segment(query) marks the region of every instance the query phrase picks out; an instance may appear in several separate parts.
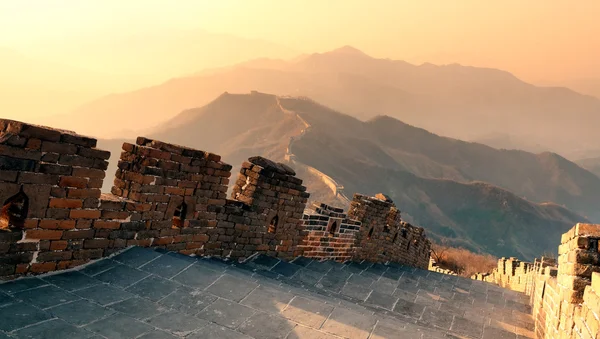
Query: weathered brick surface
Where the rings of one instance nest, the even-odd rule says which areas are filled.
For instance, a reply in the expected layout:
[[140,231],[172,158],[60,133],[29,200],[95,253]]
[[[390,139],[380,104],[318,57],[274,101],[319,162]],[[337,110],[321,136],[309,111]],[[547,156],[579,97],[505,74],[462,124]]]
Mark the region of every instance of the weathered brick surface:
[[343,262],[351,260],[356,250],[356,238],[361,226],[361,222],[357,220],[350,220],[341,208],[337,208],[320,203],[315,203],[311,207],[303,216],[303,223],[307,233],[300,247],[304,256],[312,258],[334,260]]
[[495,283],[504,287],[523,292],[529,295],[535,324],[535,332],[536,338],[562,339],[600,339],[600,265],[598,243],[600,239],[600,225],[584,224],[577,224],[570,230],[562,235],[558,253],[558,261],[546,258],[536,259],[533,264],[520,262],[517,258],[503,258],[499,260],[498,267],[490,273],[473,275],[474,279]]
[[254,157],[242,164],[229,200],[226,194],[232,167],[221,161],[220,155],[140,137],[135,144],[124,143],[111,195],[100,193],[110,153],[95,148],[96,140],[69,132],[0,119],[0,202],[4,202],[0,222],[0,264],[0,277],[8,278],[26,274],[35,274],[73,267],[109,255],[126,246],[158,247],[187,254],[210,255],[242,259],[258,252],[288,260],[301,255],[324,259],[347,260],[395,261],[426,268],[429,257],[429,242],[421,229],[400,221],[400,213],[389,199],[381,194],[374,197],[356,195],[347,217],[341,209],[323,205],[314,206],[312,212],[304,214],[309,195],[292,168],[261,157]]
[[380,193],[375,197],[370,197],[355,193],[348,215],[350,218],[361,221],[362,225],[356,239],[356,246],[357,250],[354,255],[354,259],[376,262],[392,261],[427,269],[429,265],[430,251],[430,242],[424,233],[424,228],[414,226],[401,220],[400,212],[388,197]]

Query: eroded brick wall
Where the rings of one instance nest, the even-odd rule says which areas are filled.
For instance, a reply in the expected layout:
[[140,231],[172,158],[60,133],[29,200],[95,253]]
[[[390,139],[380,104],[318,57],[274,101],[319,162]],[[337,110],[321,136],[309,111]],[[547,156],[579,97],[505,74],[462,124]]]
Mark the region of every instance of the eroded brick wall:
[[356,249],[355,245],[357,233],[361,227],[361,221],[349,219],[342,209],[334,207],[321,203],[314,203],[311,208],[303,217],[303,223],[307,233],[301,246],[304,256],[312,258],[323,259],[329,259],[342,262],[351,260]]
[[[0,235],[0,275],[5,276],[33,273],[39,273],[71,267],[85,262],[91,258],[98,257],[96,248],[101,245],[94,240],[95,236],[94,221],[102,217],[102,211],[98,209],[102,183],[108,163],[109,153],[95,148],[96,140],[65,131],[59,131],[8,120],[0,120],[0,202],[2,206],[1,224],[3,231]],[[25,221],[21,223],[17,214],[26,213]]]
[[361,221],[362,225],[356,239],[354,259],[375,262],[384,262],[391,261],[426,269],[428,268],[430,255],[430,242],[424,233],[424,228],[413,226],[401,220],[400,212],[389,198],[382,194],[372,197],[359,194],[355,194],[350,206],[348,213],[349,218]]
[[242,260],[257,252],[288,259],[303,255],[321,259],[391,261],[427,268],[429,256],[429,243],[422,229],[400,221],[400,212],[389,199],[381,194],[375,197],[356,195],[351,207],[351,217],[345,215],[341,209],[319,204],[310,215],[303,215],[309,195],[301,181],[288,166],[260,157],[253,157],[243,164],[234,185],[231,199],[227,199],[226,194],[232,167],[215,154],[140,137],[135,144],[124,143],[111,195],[100,193],[110,152],[96,149],[96,140],[70,132],[0,119],[0,258],[0,277],[6,278],[70,268],[111,254],[129,246],[158,247],[191,255],[213,255]]

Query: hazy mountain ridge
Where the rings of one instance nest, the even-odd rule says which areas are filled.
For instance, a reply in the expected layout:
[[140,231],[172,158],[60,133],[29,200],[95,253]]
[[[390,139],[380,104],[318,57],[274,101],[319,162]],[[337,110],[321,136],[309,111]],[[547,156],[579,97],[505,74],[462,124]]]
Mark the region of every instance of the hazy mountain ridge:
[[[378,115],[388,115],[410,124],[420,126],[432,132],[465,140],[472,140],[495,133],[507,133],[514,137],[513,147],[537,152],[550,150],[572,158],[571,154],[586,154],[587,150],[595,149],[594,129],[600,121],[600,100],[564,88],[550,87],[537,87],[524,82],[507,72],[495,69],[464,66],[456,64],[438,66],[430,64],[415,65],[402,61],[373,58],[351,47],[346,47],[329,52],[305,55],[290,61],[274,59],[261,59],[243,63],[236,66],[206,71],[190,77],[174,79],[159,85],[100,99],[77,110],[73,116],[85,116],[104,126],[107,133],[116,131],[113,122],[119,117],[125,125],[136,125],[142,128],[156,126],[173,117],[183,110],[204,105],[223,92],[248,92],[253,90],[280,95],[307,96],[330,107],[362,119],[368,119]],[[135,122],[130,112],[145,112],[145,120]],[[104,114],[104,120],[96,117],[100,114]]]
[[592,158],[588,158],[576,161],[577,164],[581,167],[586,169],[594,174],[599,177],[600,177],[600,157],[596,157]]
[[[582,183],[570,177],[568,172],[587,173],[567,160],[554,155],[536,155],[521,151],[500,151],[487,146],[438,136],[423,129],[414,127],[389,117],[380,116],[365,122],[330,109],[309,99],[290,98],[258,93],[241,95],[224,93],[207,105],[196,109],[186,110],[148,136],[221,154],[226,162],[236,166],[249,156],[260,154],[282,162],[291,137],[296,139],[291,150],[302,163],[312,166],[331,176],[343,185],[347,193],[359,192],[373,194],[379,191],[388,192],[407,216],[426,227],[434,237],[444,236],[451,237],[455,243],[499,255],[517,255],[530,258],[547,250],[554,251],[556,236],[576,223],[587,219],[556,204],[540,204],[532,201],[552,201],[542,196],[529,197],[529,201],[496,186],[497,182],[517,188],[524,186],[534,193],[539,187],[549,197],[572,198],[576,189],[588,200],[597,201],[582,184],[594,187],[600,179],[595,177],[591,183]],[[305,173],[301,173],[316,198],[328,197],[334,201],[329,190]],[[299,139],[304,126],[296,114],[311,125]],[[521,168],[511,168],[515,164],[530,164]],[[484,176],[491,184],[472,181],[482,181]]]

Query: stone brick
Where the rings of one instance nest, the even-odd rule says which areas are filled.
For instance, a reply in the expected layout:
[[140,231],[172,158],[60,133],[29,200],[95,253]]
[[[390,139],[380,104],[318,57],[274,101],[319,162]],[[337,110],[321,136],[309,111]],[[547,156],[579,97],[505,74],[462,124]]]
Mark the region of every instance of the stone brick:
[[109,239],[89,239],[84,241],[84,248],[87,249],[105,248],[109,246],[110,242]]
[[70,218],[75,219],[96,219],[100,218],[101,214],[101,210],[86,209],[82,209],[84,210],[71,210],[70,213]]
[[44,262],[40,263],[32,263],[29,269],[30,272],[37,273],[44,273],[56,270],[56,266],[57,266],[55,262]]
[[72,252],[68,251],[57,251],[55,252],[42,252],[38,254],[37,259],[38,262],[59,261],[62,260],[67,260],[71,259],[72,255]]
[[77,146],[72,144],[52,142],[48,141],[44,141],[42,144],[41,148],[42,152],[48,152],[62,154],[69,154],[73,155],[77,153]]
[[94,237],[95,231],[92,229],[89,229],[85,230],[73,230],[65,231],[62,235],[62,239],[67,239],[65,240],[74,239],[91,239]]
[[53,198],[51,198],[49,203],[49,207],[54,208],[66,208],[71,209],[82,208],[83,206],[83,200],[77,199],[54,198]]
[[73,176],[80,177],[90,178],[95,179],[104,179],[106,174],[105,171],[98,169],[87,168],[77,167],[73,167]]
[[87,249],[83,250],[73,251],[73,258],[77,260],[91,260],[101,258],[103,255],[103,249]]
[[11,182],[16,182],[17,178],[19,172],[15,171],[8,171],[0,170],[0,181]]
[[86,178],[71,176],[63,176],[65,177],[61,177],[59,182],[59,186],[64,187],[82,188],[86,188],[88,183],[88,179]]
[[93,224],[93,227],[97,229],[119,229],[121,225],[121,222],[117,221],[95,220]]
[[55,251],[61,251],[66,249],[68,245],[67,241],[62,240],[59,240],[55,241],[51,241],[50,244],[50,250]]
[[110,157],[110,152],[93,148],[85,147],[79,147],[77,154],[83,156],[83,157],[100,159],[104,160],[108,160]]
[[74,189],[68,189],[67,196],[67,197],[72,198],[100,198],[101,194],[101,193],[100,189],[76,189],[72,188]]
[[41,173],[33,173],[25,172],[20,174],[18,180],[19,183],[28,184],[51,185],[57,185],[59,177],[55,175],[49,175]]
[[26,233],[26,238],[29,239],[52,240],[60,240],[63,235],[63,231],[55,230],[27,230]]
[[44,229],[60,229],[64,230],[71,229],[75,228],[76,224],[77,223],[73,220],[59,220],[47,219],[43,219],[38,222],[38,227]]

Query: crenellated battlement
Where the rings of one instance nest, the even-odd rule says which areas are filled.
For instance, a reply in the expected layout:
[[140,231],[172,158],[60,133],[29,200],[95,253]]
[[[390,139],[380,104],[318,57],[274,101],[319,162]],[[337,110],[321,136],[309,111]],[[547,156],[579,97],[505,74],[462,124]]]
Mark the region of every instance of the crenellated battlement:
[[426,268],[429,260],[429,243],[422,229],[400,221],[400,213],[391,200],[382,194],[371,197],[356,194],[346,215],[343,209],[316,203],[307,211],[306,206],[310,195],[291,167],[260,157],[252,157],[242,164],[229,200],[226,193],[230,180],[232,166],[221,161],[221,157],[215,154],[141,137],[134,144],[124,143],[111,194],[102,194],[101,189],[110,153],[96,148],[96,140],[71,132],[0,119],[0,230],[0,276],[7,277],[41,273],[73,267],[111,254],[129,246],[158,247],[191,255],[210,255],[242,260],[256,253],[262,253],[288,260],[299,256],[342,261],[352,260],[382,262],[393,261]]

